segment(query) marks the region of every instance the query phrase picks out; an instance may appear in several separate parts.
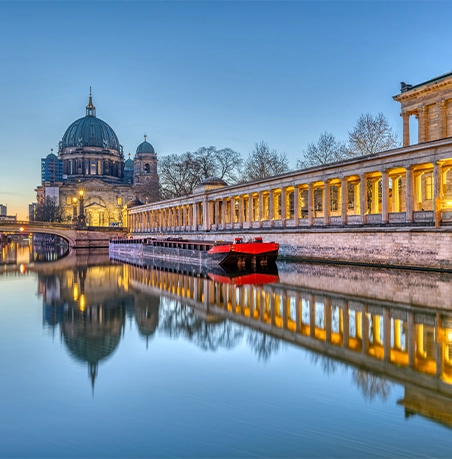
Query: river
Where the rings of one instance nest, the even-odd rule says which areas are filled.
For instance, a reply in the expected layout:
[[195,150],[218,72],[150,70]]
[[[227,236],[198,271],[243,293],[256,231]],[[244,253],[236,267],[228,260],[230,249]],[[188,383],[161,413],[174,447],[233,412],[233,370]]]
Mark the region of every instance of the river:
[[63,256],[63,249],[14,243],[0,246],[0,338],[1,392],[0,457],[118,458],[129,457],[183,458],[416,457],[451,457],[452,446],[452,273],[391,270],[336,265],[277,263],[277,269],[252,274],[189,270],[174,266],[143,268],[113,261],[100,252]]

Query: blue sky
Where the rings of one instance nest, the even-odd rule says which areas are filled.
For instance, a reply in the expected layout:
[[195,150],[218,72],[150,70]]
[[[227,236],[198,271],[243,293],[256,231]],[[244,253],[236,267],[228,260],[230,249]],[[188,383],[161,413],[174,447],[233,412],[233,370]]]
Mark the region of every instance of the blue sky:
[[303,2],[216,1],[212,2],[39,2],[30,2],[0,2],[0,93],[0,203],[8,205],[8,212],[25,219],[28,203],[35,201],[34,189],[40,182],[40,159],[56,148],[66,129],[75,120],[84,116],[90,85],[98,116],[112,126],[126,152],[134,153],[145,132],[159,155],[192,151],[202,146],[230,147],[247,156],[257,141],[265,140],[273,148],[287,153],[293,167],[308,143],[316,140],[325,130],[345,141],[361,113],[384,113],[401,137],[400,107],[391,97],[400,91],[400,81],[416,84],[452,70],[451,28],[452,2]]

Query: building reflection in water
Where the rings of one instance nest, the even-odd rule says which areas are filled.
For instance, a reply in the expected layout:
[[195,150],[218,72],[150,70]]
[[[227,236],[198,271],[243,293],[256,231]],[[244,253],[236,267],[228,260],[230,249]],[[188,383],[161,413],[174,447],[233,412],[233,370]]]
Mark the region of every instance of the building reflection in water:
[[388,397],[393,382],[405,386],[405,397],[398,402],[404,406],[407,417],[415,412],[452,427],[452,311],[441,308],[424,307],[410,304],[385,302],[353,296],[343,291],[339,294],[314,288],[276,283],[237,285],[234,280],[217,282],[207,275],[190,275],[171,270],[145,269],[131,265],[107,264],[103,266],[86,266],[39,275],[40,291],[43,295],[45,323],[51,327],[59,326],[67,348],[73,357],[86,363],[93,384],[98,371],[98,365],[114,353],[124,332],[127,317],[135,320],[140,335],[147,341],[158,331],[170,337],[187,339],[204,349],[214,351],[221,347],[231,348],[245,339],[260,360],[268,358],[287,342],[312,351],[312,359],[319,361],[325,372],[334,372],[340,365],[352,369],[352,379],[367,399]]

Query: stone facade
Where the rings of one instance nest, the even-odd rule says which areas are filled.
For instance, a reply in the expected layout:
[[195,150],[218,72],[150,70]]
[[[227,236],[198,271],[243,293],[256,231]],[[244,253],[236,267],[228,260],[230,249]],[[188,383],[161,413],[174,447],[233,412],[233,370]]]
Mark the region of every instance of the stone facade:
[[410,145],[410,126],[409,121],[411,116],[415,116],[418,121],[418,143],[441,139],[452,135],[452,73],[448,73],[423,83],[413,86],[405,83],[401,83],[401,94],[394,96],[394,100],[401,102],[401,115],[403,118],[403,145],[406,146]]

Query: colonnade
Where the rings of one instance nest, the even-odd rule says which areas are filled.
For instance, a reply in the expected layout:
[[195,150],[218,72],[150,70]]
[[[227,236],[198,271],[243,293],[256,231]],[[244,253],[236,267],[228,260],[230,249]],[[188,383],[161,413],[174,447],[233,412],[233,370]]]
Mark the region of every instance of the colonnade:
[[417,163],[412,156],[407,165],[406,149],[374,155],[359,160],[349,161],[305,171],[298,171],[279,177],[241,185],[220,188],[183,197],[133,208],[128,211],[128,227],[130,232],[139,233],[177,231],[216,231],[236,229],[329,226],[403,224],[429,224],[452,215],[452,145],[447,155],[429,162],[425,162],[425,150]]

